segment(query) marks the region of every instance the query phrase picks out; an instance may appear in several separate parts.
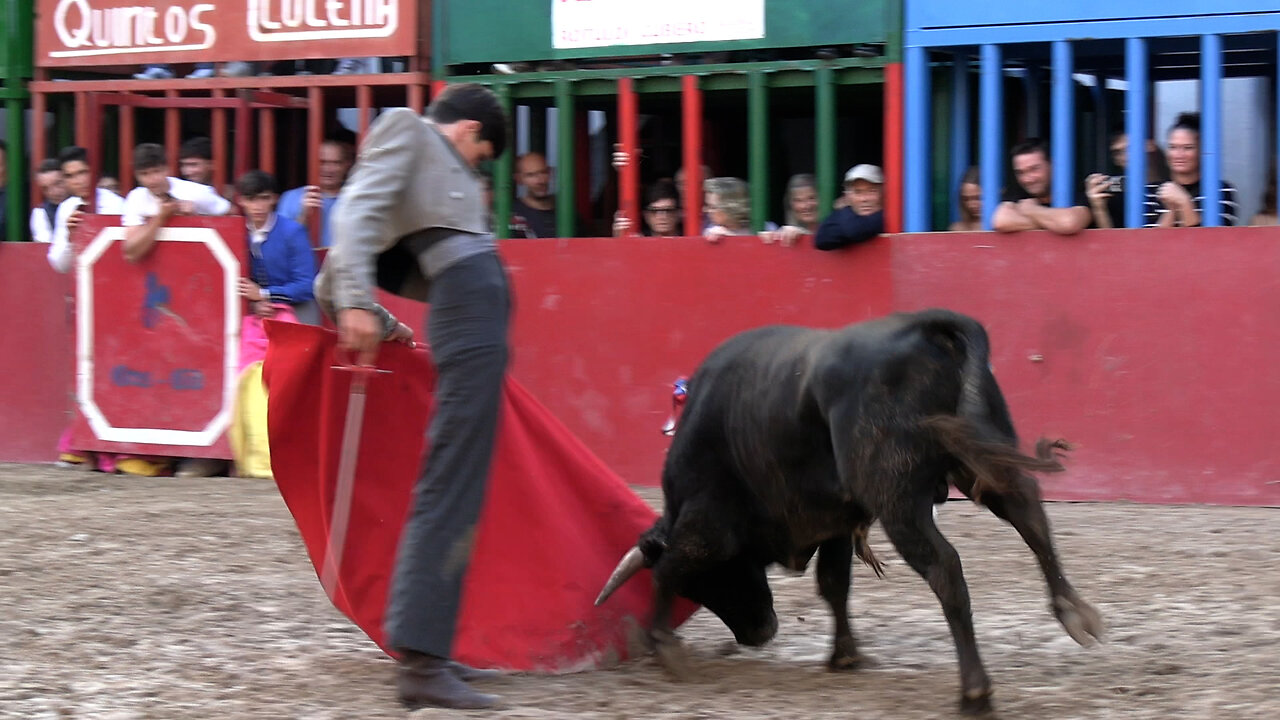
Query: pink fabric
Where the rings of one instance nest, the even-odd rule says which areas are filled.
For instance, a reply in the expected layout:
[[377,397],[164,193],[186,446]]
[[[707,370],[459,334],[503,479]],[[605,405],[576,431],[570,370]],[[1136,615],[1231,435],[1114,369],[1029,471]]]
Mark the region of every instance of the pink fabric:
[[[263,327],[263,318],[253,314],[243,316],[242,322],[240,350],[237,372],[243,372],[248,365],[266,359],[268,339]],[[294,323],[299,323],[291,305],[280,303],[273,303],[276,312],[270,319],[274,321]]]

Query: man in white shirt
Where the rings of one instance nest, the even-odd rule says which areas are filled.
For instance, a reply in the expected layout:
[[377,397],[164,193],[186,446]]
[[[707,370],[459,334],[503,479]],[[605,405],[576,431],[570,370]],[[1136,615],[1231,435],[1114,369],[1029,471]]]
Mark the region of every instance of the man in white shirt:
[[53,236],[47,256],[52,267],[59,272],[69,272],[74,256],[69,239],[69,232],[76,227],[85,212],[107,215],[122,215],[124,210],[124,201],[120,196],[105,189],[94,187],[86,149],[78,146],[68,146],[59,153],[58,161],[66,188],[70,195],[58,206],[55,217]]
[[34,242],[51,243],[53,238],[54,220],[59,204],[67,198],[66,186],[57,159],[49,158],[41,163],[36,174],[36,182],[41,194],[41,203],[32,209],[29,220],[29,226]]
[[134,170],[139,186],[130,191],[124,201],[122,225],[128,228],[124,243],[124,256],[133,263],[149,254],[156,241],[157,232],[173,215],[226,215],[231,208],[230,202],[219,195],[212,187],[167,175],[167,161],[164,148],[156,143],[142,143],[134,149]]

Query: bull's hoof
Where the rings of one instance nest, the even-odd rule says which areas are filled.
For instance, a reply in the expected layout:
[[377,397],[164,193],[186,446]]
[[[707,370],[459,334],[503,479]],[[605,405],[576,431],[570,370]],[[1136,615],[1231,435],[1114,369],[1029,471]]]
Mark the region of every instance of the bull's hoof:
[[991,688],[967,691],[962,694],[959,707],[961,714],[968,716],[990,717],[993,715],[992,694]]
[[841,654],[833,654],[827,664],[828,669],[833,672],[850,672],[862,669],[871,668],[876,666],[875,661],[867,656],[855,653],[851,655]]
[[1079,597],[1069,598],[1058,596],[1053,599],[1053,610],[1060,623],[1072,638],[1081,645],[1088,647],[1100,640],[1104,632],[1104,624],[1100,613],[1088,603]]
[[652,637],[655,655],[659,663],[675,681],[681,682],[693,679],[693,673],[687,653],[680,641],[672,632],[655,632]]
[[847,672],[875,666],[874,661],[866,656],[860,654],[852,637],[838,638],[835,642],[834,650],[827,664],[829,670],[835,672]]

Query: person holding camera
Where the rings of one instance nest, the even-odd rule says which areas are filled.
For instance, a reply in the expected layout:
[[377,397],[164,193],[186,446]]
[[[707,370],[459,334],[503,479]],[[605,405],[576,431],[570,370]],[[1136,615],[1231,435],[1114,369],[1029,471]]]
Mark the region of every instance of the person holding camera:
[[[1109,143],[1110,156],[1115,170],[1114,174],[1093,173],[1085,178],[1085,193],[1093,219],[1094,226],[1098,228],[1125,227],[1125,199],[1124,187],[1127,164],[1127,134],[1122,131],[1112,133]],[[1143,216],[1154,211],[1150,199],[1159,185],[1169,179],[1169,166],[1163,153],[1154,141],[1149,139],[1146,145],[1146,184]]]

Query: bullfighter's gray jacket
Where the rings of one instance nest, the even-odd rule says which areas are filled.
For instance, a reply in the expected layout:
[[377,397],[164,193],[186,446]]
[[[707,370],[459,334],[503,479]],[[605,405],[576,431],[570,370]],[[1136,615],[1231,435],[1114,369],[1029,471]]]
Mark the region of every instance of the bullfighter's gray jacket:
[[483,187],[479,177],[432,122],[406,107],[383,113],[370,128],[349,177],[331,211],[333,244],[315,281],[315,295],[322,309],[333,318],[337,310],[356,308],[370,310],[380,315],[387,333],[395,328],[396,319],[374,299],[374,286],[413,300],[426,301],[430,280],[461,259],[496,249],[496,244],[488,229]]

